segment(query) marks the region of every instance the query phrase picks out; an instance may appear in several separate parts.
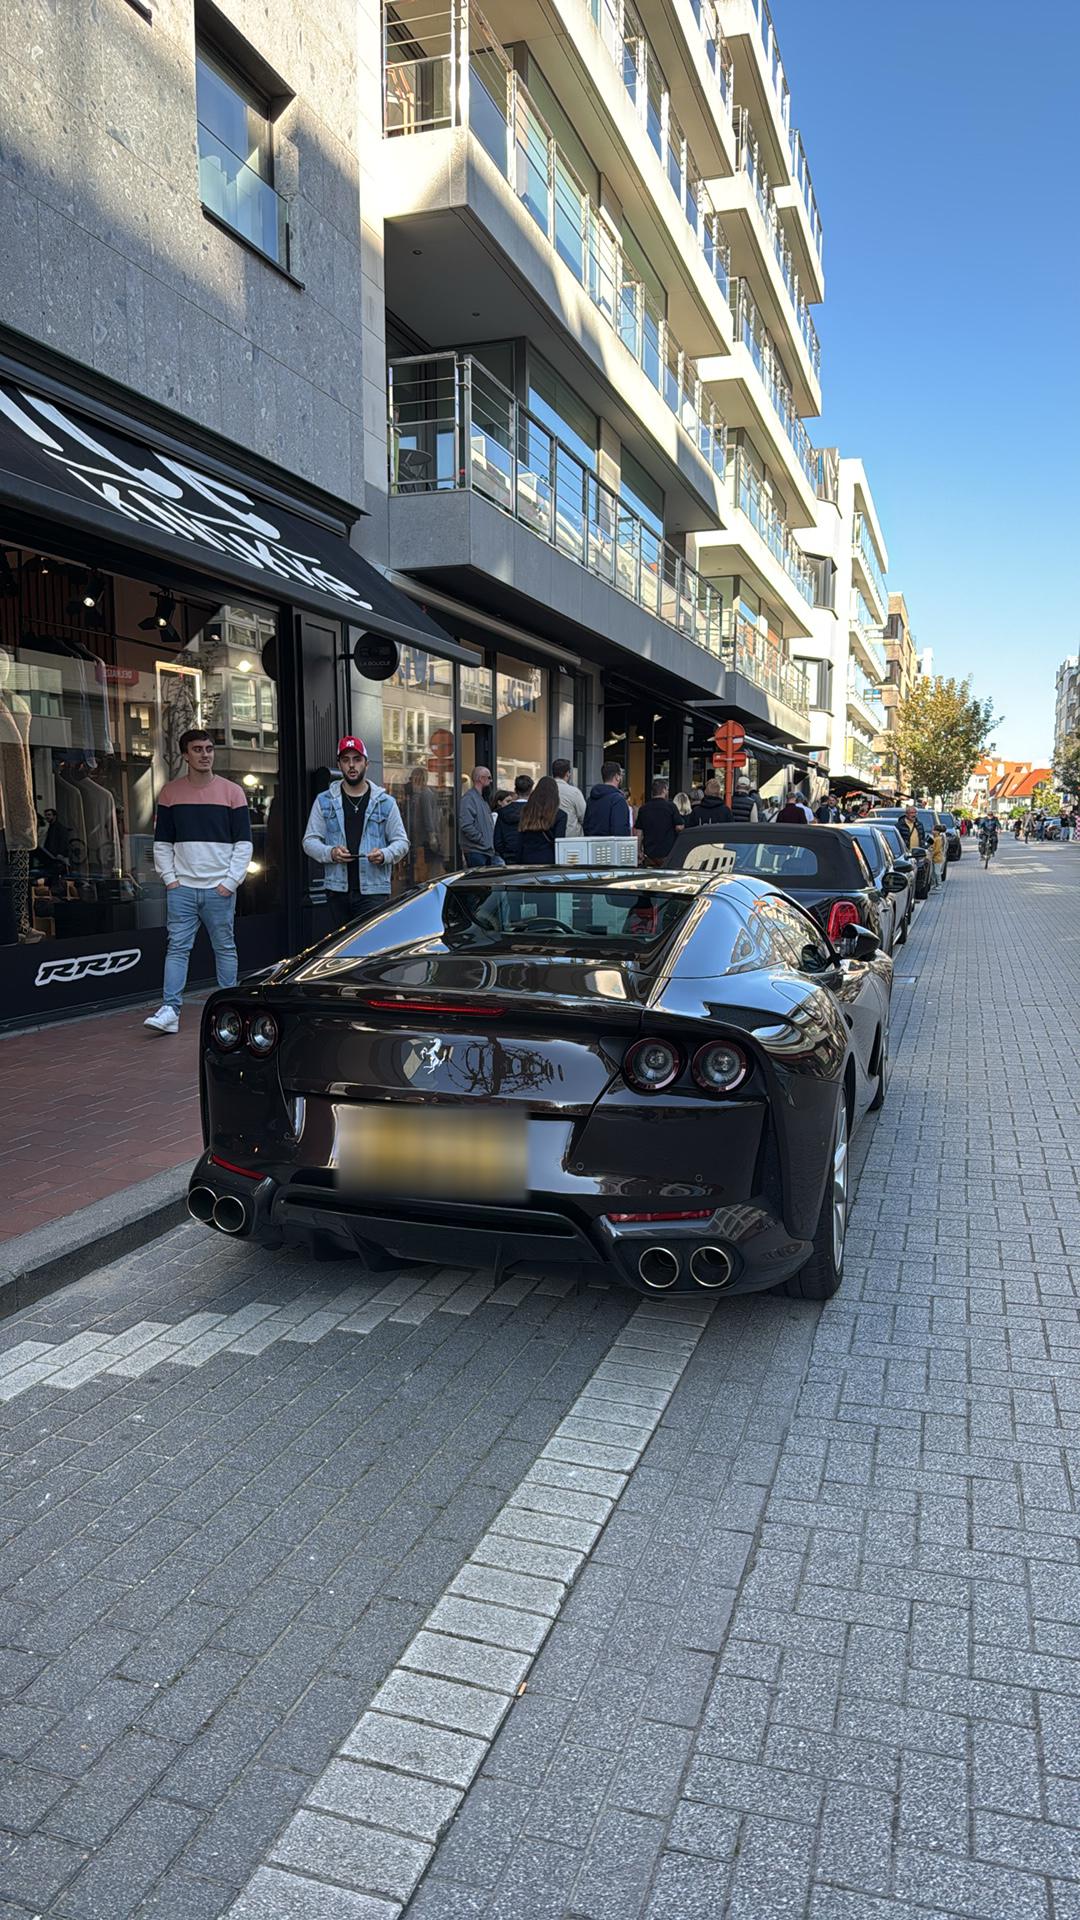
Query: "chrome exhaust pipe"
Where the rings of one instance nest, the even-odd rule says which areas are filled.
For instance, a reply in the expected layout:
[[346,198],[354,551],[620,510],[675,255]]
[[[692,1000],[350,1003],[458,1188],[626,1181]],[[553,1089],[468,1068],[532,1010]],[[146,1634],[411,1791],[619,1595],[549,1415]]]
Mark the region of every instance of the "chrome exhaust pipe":
[[679,1261],[673,1253],[662,1247],[650,1247],[641,1253],[638,1263],[638,1271],[643,1284],[653,1290],[667,1290],[675,1284],[679,1276]]
[[212,1213],[212,1224],[227,1235],[241,1235],[247,1230],[249,1223],[248,1211],[243,1202],[234,1195],[226,1194],[216,1200]]
[[197,1186],[190,1191],[187,1197],[187,1205],[189,1213],[193,1218],[203,1224],[212,1225],[217,1195],[207,1186]]
[[689,1264],[691,1274],[696,1283],[706,1289],[721,1289],[730,1284],[733,1276],[733,1262],[725,1248],[714,1246],[697,1247],[690,1256]]

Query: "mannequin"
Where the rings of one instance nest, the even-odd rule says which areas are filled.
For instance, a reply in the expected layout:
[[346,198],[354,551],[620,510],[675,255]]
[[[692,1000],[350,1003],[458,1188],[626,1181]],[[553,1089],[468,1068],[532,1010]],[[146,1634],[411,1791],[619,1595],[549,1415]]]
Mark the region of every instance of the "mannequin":
[[33,798],[29,744],[30,710],[27,703],[9,689],[11,656],[0,646],[0,839],[3,843],[0,867],[0,944],[11,944],[31,934],[29,911],[29,855],[37,845],[38,820]]

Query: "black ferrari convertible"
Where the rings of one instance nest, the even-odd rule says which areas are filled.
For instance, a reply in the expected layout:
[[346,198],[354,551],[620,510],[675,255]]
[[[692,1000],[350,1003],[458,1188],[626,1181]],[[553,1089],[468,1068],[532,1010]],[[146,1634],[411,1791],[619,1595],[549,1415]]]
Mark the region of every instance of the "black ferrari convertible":
[[426,1259],[493,1267],[601,1266],[639,1291],[786,1288],[798,1297],[827,1298],[841,1283],[847,1215],[849,1134],[866,1109],[881,1105],[888,1080],[891,965],[868,928],[848,927],[840,951],[801,907],[758,880],[712,872],[476,869],[417,890],[297,958],[209,999],[204,1013],[200,1056],[205,1149],[189,1185],[191,1214],[222,1232],[363,1255],[372,1266]]

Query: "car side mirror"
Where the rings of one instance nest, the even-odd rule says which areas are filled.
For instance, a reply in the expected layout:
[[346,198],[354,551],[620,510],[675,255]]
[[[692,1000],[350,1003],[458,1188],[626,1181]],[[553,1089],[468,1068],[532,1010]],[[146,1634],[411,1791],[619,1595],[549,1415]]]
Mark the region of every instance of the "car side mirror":
[[857,923],[850,926],[845,932],[842,944],[842,951],[844,958],[864,962],[872,960],[879,951],[880,944],[877,936],[870,928]]
[[884,878],[884,885],[887,892],[897,893],[903,891],[907,884],[905,874],[898,866],[894,867],[886,872]]

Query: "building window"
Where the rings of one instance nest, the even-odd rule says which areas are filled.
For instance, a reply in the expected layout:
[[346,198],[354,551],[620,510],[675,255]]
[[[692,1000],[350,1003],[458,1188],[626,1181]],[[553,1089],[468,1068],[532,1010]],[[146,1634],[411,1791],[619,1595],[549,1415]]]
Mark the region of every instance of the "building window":
[[807,563],[813,573],[814,587],[814,607],[835,611],[837,567],[834,561],[827,557],[817,558],[807,555]]
[[664,537],[664,494],[662,489],[645,471],[627,448],[622,447],[621,454],[620,496],[624,503],[630,506],[658,538]]
[[269,101],[205,41],[198,43],[196,53],[196,100],[200,193],[205,211],[286,271],[289,266],[289,235],[286,203],[275,189],[274,143]]
[[815,710],[830,711],[832,704],[833,678],[833,665],[829,660],[810,658],[793,658],[793,664],[803,669],[807,675],[810,707]]

